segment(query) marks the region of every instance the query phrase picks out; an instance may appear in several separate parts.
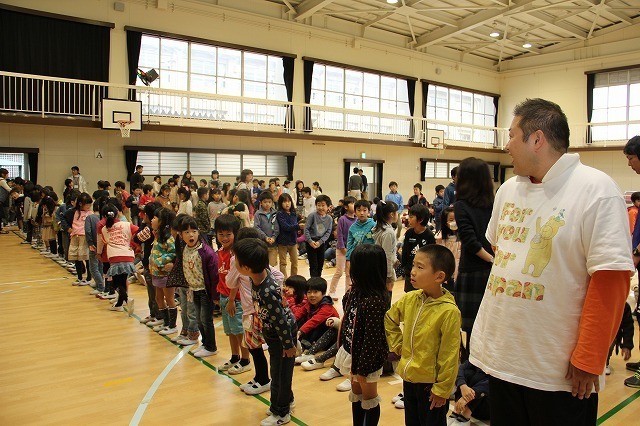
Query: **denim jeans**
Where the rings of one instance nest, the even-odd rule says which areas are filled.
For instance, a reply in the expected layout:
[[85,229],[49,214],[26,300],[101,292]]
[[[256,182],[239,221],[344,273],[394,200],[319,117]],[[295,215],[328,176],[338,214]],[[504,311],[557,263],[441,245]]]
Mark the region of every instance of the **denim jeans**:
[[332,247],[328,247],[330,248],[327,248],[324,254],[324,260],[327,261],[334,261],[335,263],[336,255],[336,248]]
[[195,306],[195,310],[197,319],[197,325],[202,337],[202,343],[206,350],[213,352],[217,350],[213,320],[212,309],[212,305],[206,290],[193,291],[193,302]]
[[178,290],[179,294],[181,310],[182,328],[183,331],[186,330],[190,332],[197,332],[199,331],[196,314],[196,309],[195,305],[193,301],[188,301],[187,294],[189,290],[185,288],[180,287]]
[[89,251],[89,267],[90,273],[94,280],[96,284],[96,289],[101,292],[104,291],[105,287],[104,282],[104,278],[102,272],[102,264],[96,253],[97,252]]
[[283,348],[279,338],[265,336],[265,340],[268,345],[268,351],[270,356],[271,382],[270,392],[271,413],[283,417],[290,412],[290,405],[294,398],[292,387],[292,381],[295,359],[294,357],[283,357]]

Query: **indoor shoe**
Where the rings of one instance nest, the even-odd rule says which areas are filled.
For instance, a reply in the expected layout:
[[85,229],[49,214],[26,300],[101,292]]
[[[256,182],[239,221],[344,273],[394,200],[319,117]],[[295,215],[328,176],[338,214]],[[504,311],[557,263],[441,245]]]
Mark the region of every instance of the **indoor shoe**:
[[640,362],[629,362],[631,363],[626,363],[626,369],[634,372],[640,369]]
[[201,348],[193,354],[194,356],[198,358],[202,358],[211,356],[216,355],[218,351],[217,350],[211,351],[208,350],[203,347]]
[[282,417],[278,416],[272,414],[261,422],[260,425],[263,426],[273,426],[282,425],[286,424],[290,422],[291,418],[290,414],[286,414],[286,415]]
[[90,290],[89,295],[97,295],[101,293],[99,290],[95,289],[91,291]]
[[336,390],[342,392],[350,391],[351,389],[351,380],[349,379],[347,379],[345,380],[336,386]]
[[128,314],[129,318],[130,317],[134,314],[135,303],[135,301],[133,298],[129,298],[126,303],[126,310]]
[[162,330],[159,331],[159,334],[162,335],[168,335],[173,334],[178,332],[178,331],[177,327],[170,328],[169,326],[165,326]]
[[640,371],[637,371],[634,375],[626,379],[625,378],[624,385],[626,386],[634,388],[640,388]]
[[394,404],[399,400],[403,399],[404,397],[403,393],[399,393],[399,394],[392,398],[391,402]]
[[611,375],[612,371],[611,367],[609,366],[611,365],[607,365],[605,369],[605,375]]
[[324,363],[322,362],[317,361],[315,357],[301,363],[301,367],[306,371],[310,371],[318,369],[324,368]]
[[245,366],[241,365],[239,362],[237,363],[227,370],[228,375],[235,375],[240,374],[244,372],[252,370],[252,368],[251,364],[243,365]]
[[395,408],[400,409],[404,409],[404,399],[403,397],[399,399],[394,403]]
[[[293,413],[293,409],[294,409],[296,404],[294,399],[294,401],[291,402],[289,407],[290,413]],[[266,415],[268,416],[273,415],[270,408],[266,411]]]
[[309,360],[314,358],[314,355],[310,354],[303,354],[301,355],[296,357],[295,360],[295,364],[298,365]]
[[319,376],[320,380],[325,381],[331,380],[338,377],[341,377],[342,375],[336,368],[332,367],[326,371],[326,372]]
[[218,370],[221,371],[227,371],[237,363],[240,361],[235,362],[227,361],[225,363],[219,366],[218,365]]
[[180,339],[179,339],[175,342],[183,346],[188,346],[193,345],[198,343],[198,340],[192,340],[185,336],[184,338]]
[[119,312],[124,312],[124,310],[123,306],[116,306],[114,303],[109,309],[109,310]]
[[271,382],[268,382],[268,383],[264,385],[260,385],[259,383],[254,383],[253,385],[245,387],[243,390],[247,395],[255,395],[263,393],[269,391],[270,389]]
[[239,389],[244,392],[245,388],[247,388],[253,386],[255,383],[253,380],[253,379],[248,382],[239,386]]
[[153,319],[145,323],[149,327],[154,327],[160,325],[164,325],[164,319],[160,318],[156,319]]

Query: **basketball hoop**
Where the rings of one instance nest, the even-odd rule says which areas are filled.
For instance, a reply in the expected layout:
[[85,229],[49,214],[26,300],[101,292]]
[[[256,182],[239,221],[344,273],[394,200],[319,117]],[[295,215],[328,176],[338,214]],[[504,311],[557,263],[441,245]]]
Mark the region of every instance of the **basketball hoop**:
[[132,123],[133,125],[133,121],[127,120],[118,120],[117,122],[119,125],[121,132],[121,136],[124,138],[129,138],[130,136],[130,127]]

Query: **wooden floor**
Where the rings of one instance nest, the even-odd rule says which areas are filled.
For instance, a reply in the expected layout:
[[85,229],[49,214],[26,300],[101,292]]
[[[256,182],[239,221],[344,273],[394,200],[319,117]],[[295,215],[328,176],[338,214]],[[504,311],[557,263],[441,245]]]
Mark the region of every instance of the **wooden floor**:
[[[5,338],[0,343],[2,366],[0,370],[0,425],[49,424],[146,424],[245,425],[260,424],[268,407],[269,393],[258,397],[246,396],[237,387],[254,377],[251,371],[231,378],[217,372],[215,367],[229,358],[229,346],[220,326],[215,329],[219,353],[202,362],[183,349],[123,313],[107,311],[108,303],[88,295],[89,287],[72,287],[73,277],[57,264],[41,256],[27,245],[20,245],[21,238],[13,233],[0,236],[0,320]],[[307,372],[296,366],[293,386],[296,403],[294,425],[351,425],[350,405],[346,394],[334,390],[341,377],[325,383],[317,379],[325,370]],[[625,387],[622,382],[629,375],[621,358],[613,356],[614,373],[607,378],[607,386],[600,396],[599,416],[608,425],[637,425],[640,406],[640,390]],[[383,399],[381,425],[403,424],[403,411],[394,408],[390,401],[402,388],[395,377],[384,377],[378,386]],[[130,292],[136,301],[136,316],[146,316],[146,290],[141,285],[131,285]],[[394,299],[402,295],[402,285],[397,283]],[[632,356],[635,361],[640,358],[637,344]],[[325,269],[325,278],[329,278],[335,270]],[[635,399],[629,405],[620,404],[629,399]],[[303,260],[300,266],[307,269]]]

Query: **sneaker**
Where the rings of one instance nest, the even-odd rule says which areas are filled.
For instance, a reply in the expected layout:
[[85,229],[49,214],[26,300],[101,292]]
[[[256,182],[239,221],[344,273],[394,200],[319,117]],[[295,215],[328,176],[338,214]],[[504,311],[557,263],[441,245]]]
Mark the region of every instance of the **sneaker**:
[[72,284],[74,286],[80,286],[83,281],[81,280],[76,279]]
[[351,380],[349,379],[347,379],[345,380],[336,386],[336,390],[342,392],[350,391],[351,389]]
[[81,286],[88,286],[90,284],[89,281],[85,280],[82,280],[76,285]]
[[398,400],[394,403],[395,408],[400,409],[404,409],[404,398],[402,398]]
[[24,240],[26,241],[23,241],[19,244],[28,245],[26,244],[31,244],[31,242]]
[[323,381],[328,381],[338,377],[341,377],[342,375],[336,368],[332,367],[331,367],[324,373],[318,378]]
[[178,331],[177,327],[169,328],[169,326],[165,326],[162,330],[159,331],[159,334],[162,335],[168,335],[173,334],[178,332]]
[[236,362],[227,361],[223,364],[218,366],[218,371],[227,371],[236,364],[238,363],[238,361]]
[[[290,413],[292,413],[295,406],[296,405],[295,400],[291,402],[289,408]],[[270,408],[266,411],[266,415],[268,416],[273,415]]]
[[639,370],[632,376],[626,379],[625,378],[624,385],[626,386],[634,388],[640,388],[640,370]]
[[217,350],[211,351],[208,350],[203,347],[202,347],[194,353],[193,354],[194,356],[198,358],[202,358],[211,356],[216,355],[218,351]]
[[126,310],[128,314],[129,318],[130,317],[134,314],[135,303],[135,300],[132,298],[128,298],[127,302],[126,303]]
[[640,369],[640,362],[629,362],[631,363],[626,363],[626,369],[634,372]]
[[303,255],[299,255],[298,258],[300,260],[308,259],[307,258],[307,254],[301,254]]
[[165,329],[164,323],[162,323],[158,325],[152,327],[152,331],[159,333],[161,331]]
[[160,325],[164,326],[164,319],[160,318],[156,319],[152,319],[149,321],[145,323],[148,327],[154,327]]
[[54,260],[61,265],[66,267],[66,265],[67,263],[65,259],[61,258]]
[[295,360],[295,364],[298,365],[309,360],[314,358],[314,355],[310,354],[303,354],[301,355],[296,357]]
[[41,250],[40,253],[42,255],[44,255],[51,254],[50,250],[46,249],[45,250]]
[[127,278],[127,282],[130,284],[138,282],[137,281],[137,279],[135,275],[131,275],[131,276]]
[[394,404],[399,400],[403,399],[404,397],[403,393],[399,393],[399,394],[392,398],[391,402]]
[[609,366],[611,365],[607,365],[605,369],[605,375],[611,375],[612,371],[611,367]]
[[243,384],[239,386],[240,390],[244,392],[245,388],[247,388],[253,386],[255,383],[252,378],[252,380],[251,380],[245,384]]
[[260,426],[272,426],[283,425],[288,423],[292,420],[290,414],[286,414],[286,415],[282,417],[278,416],[272,414],[268,417],[262,421],[261,420]]
[[140,319],[139,323],[140,322],[142,324],[148,324],[150,322],[155,320],[156,319],[150,316],[147,316],[147,317]]
[[198,340],[192,340],[185,336],[183,338],[176,340],[176,344],[177,343],[182,346],[188,346],[193,345],[198,343]]
[[171,341],[175,343],[178,343],[179,340],[182,340],[187,339],[187,336],[183,334],[179,334],[171,338]]
[[50,259],[54,259],[57,258],[57,254],[49,253],[48,253],[43,256]]
[[101,293],[99,290],[95,289],[91,291],[90,290],[89,295],[97,295]]
[[69,267],[75,267],[75,263],[70,261],[67,261],[66,266]]
[[110,311],[123,312],[124,312],[124,307],[122,306],[116,306],[114,303],[109,309]]
[[314,356],[313,358],[301,363],[301,367],[306,371],[310,371],[323,368],[325,363],[317,361],[316,360]]
[[94,280],[92,279],[90,280],[86,280],[87,284],[88,285],[93,288],[96,288],[96,284]]
[[251,364],[243,365],[245,366],[241,365],[239,362],[237,363],[227,370],[228,375],[235,375],[240,374],[244,372],[252,370],[252,368]]
[[245,387],[243,390],[247,395],[255,395],[260,394],[266,392],[270,390],[271,382],[268,382],[268,383],[264,385],[260,385],[259,383],[254,383],[250,386]]

